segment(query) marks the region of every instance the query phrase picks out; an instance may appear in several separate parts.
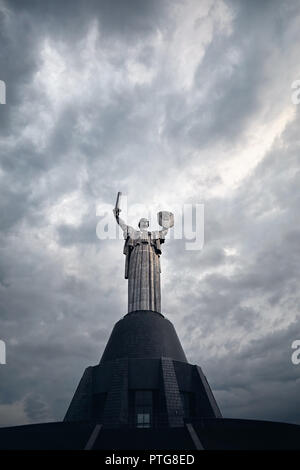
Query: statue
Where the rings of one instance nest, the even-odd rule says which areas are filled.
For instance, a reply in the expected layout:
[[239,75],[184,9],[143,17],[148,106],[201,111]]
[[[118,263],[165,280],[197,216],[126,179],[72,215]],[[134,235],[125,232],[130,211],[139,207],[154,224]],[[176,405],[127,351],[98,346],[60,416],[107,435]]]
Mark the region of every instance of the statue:
[[118,195],[116,205],[113,211],[117,222],[123,230],[125,242],[123,253],[126,255],[125,268],[125,279],[128,279],[128,312],[140,310],[148,310],[161,312],[161,300],[160,277],[161,270],[160,265],[161,246],[165,241],[165,237],[169,228],[174,225],[174,217],[172,213],[166,211],[162,211],[157,214],[158,218],[158,223],[162,226],[162,230],[156,231],[148,231],[149,225],[149,219],[141,218],[138,225],[140,230],[135,230],[133,227],[129,226],[121,219],[119,215],[121,211],[119,207],[121,193],[119,191]]

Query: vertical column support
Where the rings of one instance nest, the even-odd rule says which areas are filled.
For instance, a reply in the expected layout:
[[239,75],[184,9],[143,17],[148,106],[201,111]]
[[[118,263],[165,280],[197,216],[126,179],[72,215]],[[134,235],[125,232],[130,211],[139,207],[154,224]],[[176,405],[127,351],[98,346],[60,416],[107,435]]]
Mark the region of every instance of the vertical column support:
[[116,428],[128,425],[128,358],[112,360],[113,374],[111,387],[108,393],[103,416],[103,427],[110,428]]
[[184,425],[184,412],[177,380],[173,363],[173,360],[169,358],[161,357],[162,386],[166,405],[167,418],[168,426],[173,427],[180,427]]

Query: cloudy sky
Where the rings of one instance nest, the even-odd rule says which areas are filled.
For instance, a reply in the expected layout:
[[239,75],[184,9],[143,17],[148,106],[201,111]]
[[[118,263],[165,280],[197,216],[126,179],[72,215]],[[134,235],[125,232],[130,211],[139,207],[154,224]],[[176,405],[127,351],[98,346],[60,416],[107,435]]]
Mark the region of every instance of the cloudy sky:
[[[84,368],[98,363],[114,323],[126,313],[127,297],[122,240],[99,240],[96,235],[97,207],[114,203],[118,190],[128,195],[128,205],[141,204],[153,209],[172,210],[177,204],[205,204],[205,243],[202,251],[187,251],[183,240],[169,239],[162,255],[162,312],[174,323],[190,363],[201,365],[225,417],[277,420],[300,423],[300,365],[291,364],[292,342],[300,337],[300,259],[299,244],[300,234],[299,107],[291,101],[292,83],[300,78],[300,1],[168,0],[68,0],[60,1],[0,0],[0,78],[7,86],[6,105],[0,105],[0,338],[7,343],[7,365],[0,365],[0,426],[62,420]],[[140,215],[137,211],[128,216],[130,225],[136,225]]]

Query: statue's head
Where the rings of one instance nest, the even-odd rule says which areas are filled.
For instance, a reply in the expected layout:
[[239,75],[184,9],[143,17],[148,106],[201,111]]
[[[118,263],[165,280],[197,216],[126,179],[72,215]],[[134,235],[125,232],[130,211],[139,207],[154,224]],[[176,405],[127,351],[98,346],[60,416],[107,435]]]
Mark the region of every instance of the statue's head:
[[145,218],[141,218],[138,225],[141,230],[147,230],[149,227],[149,220]]

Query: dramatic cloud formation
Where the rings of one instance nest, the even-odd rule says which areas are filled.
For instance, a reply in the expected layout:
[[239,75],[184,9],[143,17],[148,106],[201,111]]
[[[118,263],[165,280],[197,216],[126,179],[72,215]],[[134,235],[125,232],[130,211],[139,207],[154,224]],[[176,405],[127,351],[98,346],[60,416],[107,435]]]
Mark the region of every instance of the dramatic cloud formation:
[[[126,311],[123,246],[120,240],[99,240],[96,235],[98,205],[113,204],[118,190],[128,195],[128,205],[136,203],[168,210],[182,203],[205,203],[205,243],[203,251],[186,251],[183,240],[168,240],[162,259],[163,313],[174,323],[190,362],[200,364],[211,384],[224,416],[278,420],[300,423],[300,367],[291,363],[292,341],[300,339],[299,292],[300,266],[300,231],[299,108],[291,101],[291,84],[299,78],[300,10],[299,1],[161,1],[0,0],[0,79],[7,83],[6,105],[0,105],[0,242],[0,338],[7,343],[7,365],[0,365],[0,426],[62,419],[85,367],[98,363],[113,325]],[[143,213],[129,219],[134,226]]]

